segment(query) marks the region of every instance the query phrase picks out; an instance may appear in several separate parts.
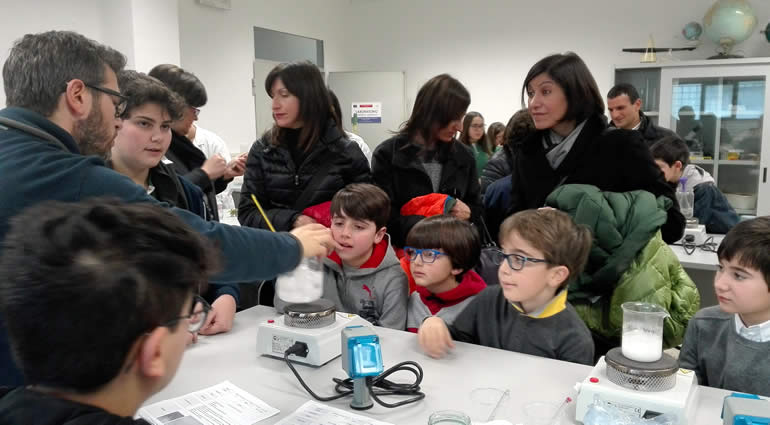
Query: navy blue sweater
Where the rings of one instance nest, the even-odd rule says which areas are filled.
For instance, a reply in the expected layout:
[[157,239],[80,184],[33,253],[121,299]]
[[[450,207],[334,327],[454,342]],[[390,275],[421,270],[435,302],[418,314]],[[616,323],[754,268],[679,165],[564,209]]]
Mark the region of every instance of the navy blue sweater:
[[[0,117],[9,118],[36,128],[58,139],[66,148],[25,132],[0,125],[0,242],[4,240],[9,228],[9,220],[25,208],[43,201],[52,200],[67,202],[76,202],[90,198],[103,196],[116,197],[127,202],[149,202],[165,207],[169,206],[154,199],[128,178],[108,168],[100,157],[81,155],[76,142],[69,133],[37,113],[21,108],[7,108],[0,111]],[[270,278],[295,268],[301,258],[301,247],[295,237],[288,233],[276,233],[244,227],[235,227],[207,221],[192,213],[178,208],[171,209],[193,228],[215,241],[222,251],[224,260],[223,271],[211,280],[216,283],[252,282]],[[6,333],[0,319],[0,386],[21,384],[20,376],[11,359]]]

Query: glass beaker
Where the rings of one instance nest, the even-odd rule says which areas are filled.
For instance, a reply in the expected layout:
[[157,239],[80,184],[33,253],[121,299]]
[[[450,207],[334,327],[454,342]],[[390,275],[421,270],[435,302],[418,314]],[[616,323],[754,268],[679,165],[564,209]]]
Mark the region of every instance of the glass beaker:
[[304,303],[316,301],[323,296],[323,267],[321,262],[316,258],[305,258],[300,263],[297,268],[289,272],[279,275],[276,280],[276,292],[279,298],[285,302],[290,303]]
[[664,319],[669,316],[668,312],[663,308],[655,304],[640,302],[626,302],[621,305],[623,310],[622,353],[626,358],[641,362],[654,362],[662,358],[663,328]]
[[450,410],[445,410],[441,411],[438,411],[431,414],[428,421],[428,425],[471,425],[471,419],[467,415],[462,412]]

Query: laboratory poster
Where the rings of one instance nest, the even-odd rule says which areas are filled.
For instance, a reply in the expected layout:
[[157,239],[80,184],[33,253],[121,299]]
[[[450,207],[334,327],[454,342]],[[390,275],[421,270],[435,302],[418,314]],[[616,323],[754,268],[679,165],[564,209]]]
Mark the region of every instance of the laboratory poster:
[[354,124],[371,123],[382,123],[382,107],[381,102],[360,102],[356,103],[352,103],[352,115]]

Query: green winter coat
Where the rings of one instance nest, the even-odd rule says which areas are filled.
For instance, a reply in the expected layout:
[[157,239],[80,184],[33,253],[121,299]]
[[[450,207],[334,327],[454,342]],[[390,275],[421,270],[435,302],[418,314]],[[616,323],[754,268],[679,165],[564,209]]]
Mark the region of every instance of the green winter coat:
[[569,300],[590,329],[606,338],[619,340],[622,330],[622,313],[621,304],[627,301],[638,301],[654,303],[664,307],[671,316],[664,322],[664,347],[672,347],[681,344],[689,320],[699,309],[700,297],[696,287],[668,245],[663,242],[659,229],[667,219],[666,211],[671,205],[671,200],[664,197],[655,198],[650,192],[636,191],[622,193],[602,192],[594,186],[573,184],[559,187],[549,195],[546,204],[570,214],[577,223],[588,226],[594,235],[588,263],[583,273],[569,284]]

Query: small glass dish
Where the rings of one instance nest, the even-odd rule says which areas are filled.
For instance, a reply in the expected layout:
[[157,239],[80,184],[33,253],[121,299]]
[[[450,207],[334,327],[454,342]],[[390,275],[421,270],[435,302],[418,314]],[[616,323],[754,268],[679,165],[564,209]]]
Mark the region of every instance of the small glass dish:
[[428,425],[471,425],[471,420],[464,412],[449,410],[443,410],[441,411],[437,411],[431,414],[428,420]]

